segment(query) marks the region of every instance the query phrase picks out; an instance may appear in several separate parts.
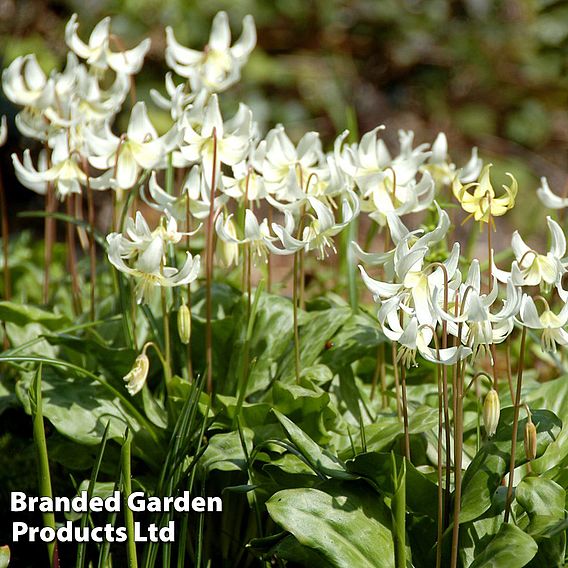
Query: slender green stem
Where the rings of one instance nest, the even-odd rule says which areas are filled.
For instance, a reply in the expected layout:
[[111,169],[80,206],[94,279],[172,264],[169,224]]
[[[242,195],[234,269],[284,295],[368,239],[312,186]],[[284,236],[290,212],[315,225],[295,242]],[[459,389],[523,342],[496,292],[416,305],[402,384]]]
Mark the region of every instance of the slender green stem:
[[132,437],[130,432],[127,428],[125,435],[125,439],[122,446],[121,455],[122,471],[123,489],[124,515],[127,533],[127,555],[129,568],[137,568],[138,564],[135,537],[134,519],[132,510],[128,506],[128,498],[132,492],[131,479],[131,449]]
[[406,381],[406,369],[404,364],[401,364],[401,371],[402,399],[403,421],[404,430],[405,450],[405,455],[406,459],[410,462],[411,461],[410,446],[409,430],[408,417],[407,394]]
[[164,348],[165,367],[164,368],[166,388],[169,388],[171,377],[171,350],[170,327],[170,317],[167,304],[166,289],[162,286],[161,291],[162,314],[163,322]]
[[526,338],[527,328],[523,326],[522,330],[518,372],[517,377],[516,394],[514,404],[514,416],[512,432],[512,441],[510,461],[508,486],[507,493],[504,520],[507,524],[509,520],[513,492],[516,452],[518,428],[519,416],[521,401],[522,380],[523,376],[525,354]]
[[299,254],[297,251],[294,255],[293,284],[293,315],[294,337],[295,367],[296,382],[299,384],[300,380],[301,367],[300,356],[299,330],[298,321],[298,270]]
[[214,219],[215,213],[214,206],[216,186],[217,160],[217,138],[216,129],[213,128],[212,136],[213,142],[213,148],[212,175],[210,193],[210,205],[207,230],[206,257],[206,362],[207,384],[207,391],[210,395],[213,391],[213,352],[212,329],[212,291],[214,244]]
[[456,374],[456,412],[454,416],[454,466],[455,470],[454,475],[455,486],[454,497],[454,510],[452,536],[451,568],[456,568],[457,564],[459,544],[459,520],[461,504],[462,480],[463,428],[463,375],[465,371],[465,364],[461,366],[462,372]]

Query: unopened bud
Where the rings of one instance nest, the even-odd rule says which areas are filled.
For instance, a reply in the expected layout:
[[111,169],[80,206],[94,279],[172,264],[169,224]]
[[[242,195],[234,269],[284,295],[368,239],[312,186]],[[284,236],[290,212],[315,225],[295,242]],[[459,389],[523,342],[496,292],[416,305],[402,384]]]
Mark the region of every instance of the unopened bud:
[[183,304],[179,309],[177,316],[177,320],[178,332],[180,339],[182,343],[187,345],[189,343],[191,334],[191,316],[190,311],[187,305]]
[[146,381],[149,369],[149,360],[144,349],[142,353],[137,357],[132,368],[129,372],[123,379],[126,384],[126,388],[130,395],[133,396],[141,391]]
[[536,428],[530,417],[525,426],[524,439],[524,444],[526,457],[528,461],[532,461],[536,458],[537,448],[537,433]]
[[[238,264],[239,256],[239,245],[235,242],[227,242],[219,238],[218,243],[218,253],[221,261],[224,266],[227,267]],[[225,231],[232,237],[236,239],[237,237],[237,233],[236,226],[232,218],[229,218],[225,223]]]
[[500,416],[500,402],[498,394],[496,390],[492,389],[486,395],[483,406],[483,420],[488,437],[492,437],[496,431]]

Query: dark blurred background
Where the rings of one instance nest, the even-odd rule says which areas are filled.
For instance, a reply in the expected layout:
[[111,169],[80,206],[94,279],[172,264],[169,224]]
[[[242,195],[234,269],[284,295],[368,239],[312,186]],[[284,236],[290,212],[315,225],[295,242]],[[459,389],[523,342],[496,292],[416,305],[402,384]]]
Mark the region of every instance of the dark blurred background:
[[[351,0],[236,0],[230,1],[145,0],[0,0],[0,62],[5,67],[17,56],[34,51],[46,71],[63,65],[67,49],[64,42],[64,25],[73,12],[79,13],[81,37],[86,41],[94,24],[107,14],[113,16],[113,30],[131,47],[147,36],[152,37],[152,47],[143,70],[137,79],[139,97],[148,99],[149,88],[163,89],[165,26],[172,25],[180,43],[199,49],[207,42],[211,20],[218,9],[228,11],[234,38],[240,36],[242,16],[253,13],[258,30],[258,45],[244,71],[242,82],[222,96],[228,111],[240,98],[252,107],[263,129],[282,121],[296,140],[307,130],[318,129],[329,148],[334,136],[348,125],[350,112],[355,113],[361,134],[381,123],[388,125],[385,136],[395,147],[398,128],[415,129],[417,142],[432,142],[439,129],[447,132],[452,156],[460,164],[475,144],[484,158],[497,164],[497,169],[514,171],[519,180],[521,194],[533,204],[539,176],[546,174],[554,191],[561,193],[567,178],[568,138],[568,2],[556,0]],[[15,186],[7,154],[26,146],[12,126],[8,147],[2,151],[2,166],[11,205],[27,207],[30,192]],[[151,118],[165,130],[169,117],[154,108]],[[511,217],[513,223],[528,222],[525,208],[516,208]],[[17,110],[1,95],[0,112],[13,116]]]

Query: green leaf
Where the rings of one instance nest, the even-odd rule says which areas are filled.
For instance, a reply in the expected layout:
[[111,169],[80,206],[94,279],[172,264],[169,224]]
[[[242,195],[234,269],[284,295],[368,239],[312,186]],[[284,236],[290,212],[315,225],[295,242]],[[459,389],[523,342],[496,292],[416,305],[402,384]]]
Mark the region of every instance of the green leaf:
[[[199,466],[206,474],[213,470],[228,471],[246,471],[247,467],[246,457],[243,451],[241,440],[237,431],[232,432],[216,434],[210,438],[206,449],[199,461]],[[250,429],[243,428],[242,431],[248,453],[252,452],[252,444],[253,434]]]
[[544,515],[559,519],[564,519],[566,492],[563,488],[553,481],[545,478],[531,477],[526,477],[516,486],[515,495],[518,502],[530,516],[537,515]]
[[37,323],[42,325],[51,330],[56,330],[69,323],[68,319],[64,316],[60,314],[56,314],[30,305],[16,303],[8,301],[0,301],[0,320],[13,323],[19,326],[23,326],[32,323]]
[[[252,335],[249,344],[249,359],[250,375],[248,379],[247,395],[267,387],[273,378],[275,364],[285,353],[293,337],[292,303],[287,299],[271,294],[263,293],[259,299]],[[248,300],[245,295],[235,311],[235,335],[227,382],[224,392],[233,393],[239,378],[237,372],[241,367],[247,330],[247,318]]]
[[326,489],[291,489],[278,492],[266,503],[267,510],[273,520],[292,534],[303,545],[315,551],[334,567],[355,568],[366,568],[373,566],[384,568],[394,568],[394,548],[390,525],[384,505],[377,499],[369,499],[367,490],[356,485],[343,483],[330,486]]
[[[396,473],[393,467],[392,457],[390,453],[369,452],[360,454],[346,462],[346,470],[370,481],[377,491],[384,495],[392,496],[396,493],[396,488],[393,482],[393,477]],[[437,485],[431,481],[411,464],[406,462],[406,485],[408,489],[406,496],[406,505],[409,510],[417,514],[430,516],[435,519],[437,511]],[[397,469],[401,468],[404,461],[403,457],[395,456]]]
[[532,538],[513,524],[502,524],[500,529],[481,554],[477,556],[469,568],[521,568],[527,565],[537,552],[537,544]]
[[367,314],[361,312],[350,316],[333,338],[331,347],[323,352],[320,359],[322,363],[330,367],[332,371],[337,372],[344,367],[367,356],[376,356],[376,350],[378,345],[386,340],[380,332],[377,322]]
[[280,422],[290,440],[314,470],[324,475],[336,478],[347,479],[353,479],[354,476],[346,472],[344,467],[338,459],[322,448],[317,444],[302,430],[293,422],[288,418],[275,409],[273,411],[277,418]]
[[[514,411],[512,407],[508,407],[502,410],[499,425],[495,436],[485,442],[470,464],[464,475],[462,487],[462,503],[460,517],[460,524],[476,519],[490,507],[493,494],[501,484],[501,480],[508,469],[510,460],[512,425]],[[547,410],[534,410],[532,414],[533,421],[537,428],[537,455],[541,455],[557,435],[560,430],[561,422],[553,413]],[[519,421],[517,440],[516,466],[526,463],[526,458],[523,443],[524,430],[527,418]]]
[[[351,307],[337,307],[313,312],[300,312],[300,324],[299,328],[300,342],[300,354],[301,368],[305,368],[314,364],[319,356],[325,349],[326,344],[351,315]],[[285,382],[291,382],[295,380],[294,363],[294,353],[293,344],[290,344],[287,352],[280,363],[277,378]]]

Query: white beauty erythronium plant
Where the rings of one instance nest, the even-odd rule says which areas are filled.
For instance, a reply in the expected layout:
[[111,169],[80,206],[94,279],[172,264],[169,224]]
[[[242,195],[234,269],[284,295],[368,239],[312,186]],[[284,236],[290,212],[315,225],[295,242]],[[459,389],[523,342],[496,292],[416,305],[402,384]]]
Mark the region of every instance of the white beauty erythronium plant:
[[89,161],[95,168],[105,171],[104,175],[110,187],[128,190],[135,184],[143,170],[149,170],[160,165],[164,166],[167,155],[177,146],[180,136],[176,124],[165,134],[160,138],[148,117],[145,102],[137,102],[133,108],[126,133],[120,137],[113,134],[108,123],[98,132],[89,131],[86,137],[90,150]]
[[273,230],[282,243],[285,249],[294,252],[303,248],[306,252],[314,250],[318,252],[318,258],[321,260],[328,256],[330,250],[337,253],[333,238],[347,226],[359,213],[359,200],[353,191],[347,190],[342,200],[342,215],[340,221],[336,221],[334,214],[330,208],[316,197],[308,196],[307,200],[309,207],[300,220],[300,238],[293,237],[298,231],[295,224],[291,222],[292,217],[290,213],[286,213],[287,225],[283,227],[275,223],[272,224]]
[[267,134],[265,139],[261,142],[257,151],[259,157],[255,160],[263,176],[267,192],[277,200],[276,202],[270,201],[273,205],[280,208],[278,201],[282,201],[299,205],[310,193],[316,195],[318,191],[318,186],[324,176],[321,170],[321,164],[323,160],[323,153],[318,132],[309,132],[304,135],[296,146],[290,140],[282,125],[278,125]]
[[163,95],[155,89],[150,89],[150,95],[155,104],[160,108],[169,112],[173,120],[176,121],[182,117],[184,112],[188,107],[196,98],[195,94],[186,92],[186,86],[184,83],[176,85],[173,79],[171,71],[165,75],[165,84],[167,97]]
[[[481,280],[479,263],[475,258],[471,263],[467,278],[453,294],[452,299],[447,311],[443,309],[442,289],[437,287],[433,290],[432,303],[437,317],[448,322],[447,327],[449,333],[458,338],[460,342],[471,348],[473,361],[481,353],[488,354],[492,361],[491,346],[503,342],[510,334],[514,327],[514,317],[518,313],[522,298],[520,287],[514,285],[511,278],[507,279],[506,293],[499,311],[493,314],[492,309],[500,302],[498,282],[494,277],[490,293],[486,294],[481,292]],[[455,312],[455,305],[456,301],[458,305],[457,316]]]
[[448,153],[448,144],[446,134],[442,132],[438,134],[431,147],[431,154],[422,168],[430,172],[436,183],[443,186],[450,184],[457,174],[461,182],[466,183],[477,180],[483,167],[483,161],[478,157],[477,148],[473,148],[470,159],[464,167],[458,171],[456,165],[450,161]]
[[558,345],[564,346],[568,345],[568,334],[564,328],[568,322],[568,303],[565,303],[557,315],[550,308],[547,301],[541,297],[538,298],[544,303],[544,309],[540,315],[532,298],[524,293],[521,303],[519,314],[520,323],[526,327],[541,331],[541,347],[544,352],[556,353]]
[[431,346],[435,328],[431,325],[420,324],[416,315],[409,315],[405,303],[405,294],[401,294],[384,301],[379,309],[378,318],[382,330],[386,337],[399,345],[397,357],[406,367],[416,366],[416,355],[417,351],[428,361],[447,365],[451,365],[468,357],[471,353],[471,349],[463,346],[454,346],[446,348],[436,348]]
[[[265,218],[259,223],[257,217],[250,209],[245,209],[245,216],[243,234],[243,238],[238,238],[233,215],[231,214],[226,217],[220,214],[216,217],[215,226],[217,236],[225,243],[236,245],[241,245],[248,244],[252,253],[255,265],[257,261],[266,262],[269,253],[280,255],[288,255],[292,254],[306,245],[300,241],[295,241],[295,246],[280,248],[273,243],[278,239],[271,234],[267,219]],[[293,230],[293,218],[288,214],[286,218],[288,222],[287,229]]]
[[[423,144],[413,148],[413,132],[399,131],[400,154],[392,159],[385,142],[376,135],[385,127],[380,126],[363,135],[359,144],[354,144],[343,147],[336,143],[335,151],[336,161],[346,174],[353,179],[360,191],[362,198],[361,207],[363,211],[369,212],[369,216],[383,226],[386,222],[386,213],[392,211],[402,215],[423,210],[430,206],[434,198],[435,183],[429,172],[424,170],[418,180],[422,165],[431,153],[426,150],[428,144]],[[346,136],[346,132],[339,137],[343,140]]]
[[547,223],[551,236],[549,251],[545,254],[541,254],[528,246],[517,231],[513,233],[511,244],[515,256],[510,273],[499,269],[494,264],[493,273],[500,282],[506,282],[508,278],[512,278],[513,283],[518,286],[540,286],[544,292],[549,292],[552,286],[557,286],[559,292],[562,297],[566,296],[568,293],[562,290],[561,285],[562,276],[566,271],[563,260],[566,253],[566,239],[564,233],[558,223],[547,216]]
[[225,90],[237,82],[240,78],[241,70],[256,44],[256,30],[253,17],[248,14],[243,20],[243,29],[241,37],[231,47],[231,35],[228,18],[226,12],[219,12],[214,18],[208,43],[202,52],[187,48],[178,43],[171,27],[166,27],[166,39],[167,45],[165,55],[167,64],[179,75],[189,80],[193,92],[204,89],[211,93],[218,93]]
[[97,73],[101,74],[109,68],[118,73],[125,73],[129,75],[137,74],[143,66],[144,58],[150,47],[151,42],[148,38],[143,40],[139,45],[132,49],[115,51],[111,50],[111,43],[116,47],[118,42],[110,32],[110,18],[106,17],[95,26],[91,33],[88,44],[86,44],[78,37],[77,32],[79,26],[77,14],[73,14],[66,26],[65,33],[65,39],[68,46],[77,56],[85,60]]
[[[426,257],[432,245],[443,240],[450,225],[449,216],[438,207],[439,219],[437,228],[418,237],[416,232],[410,232],[394,214],[389,217],[393,239],[397,243],[392,256],[388,255],[383,256],[385,262],[392,260],[392,274],[387,274],[388,281],[381,281],[371,278],[362,266],[359,267],[365,284],[376,300],[382,301],[407,292],[404,306],[415,313],[420,325],[435,325],[438,319],[434,311],[431,300],[433,290],[437,287],[455,289],[461,282],[461,275],[458,268],[460,246],[455,242],[449,257],[442,264],[444,268],[437,264],[431,265],[426,262]],[[446,273],[448,281],[446,284]]]
[[155,230],[151,232],[141,213],[137,212],[135,221],[129,219],[125,227],[125,234],[112,233],[107,236],[109,261],[117,270],[135,278],[136,282],[136,298],[138,303],[148,303],[157,287],[172,287],[185,285],[191,283],[198,277],[200,266],[200,255],[193,256],[188,252],[184,263],[180,269],[166,265],[166,257],[168,243],[177,244],[185,234],[177,231],[177,225],[173,217],[161,222]]
[[218,182],[220,176],[221,164],[232,166],[244,160],[250,147],[252,128],[252,113],[246,105],[240,104],[237,112],[233,118],[224,122],[221,115],[217,95],[212,95],[204,108],[203,121],[198,131],[184,118],[181,122],[183,130],[183,140],[180,146],[181,153],[185,159],[192,163],[201,163],[203,174],[206,182],[210,185],[214,176]]

